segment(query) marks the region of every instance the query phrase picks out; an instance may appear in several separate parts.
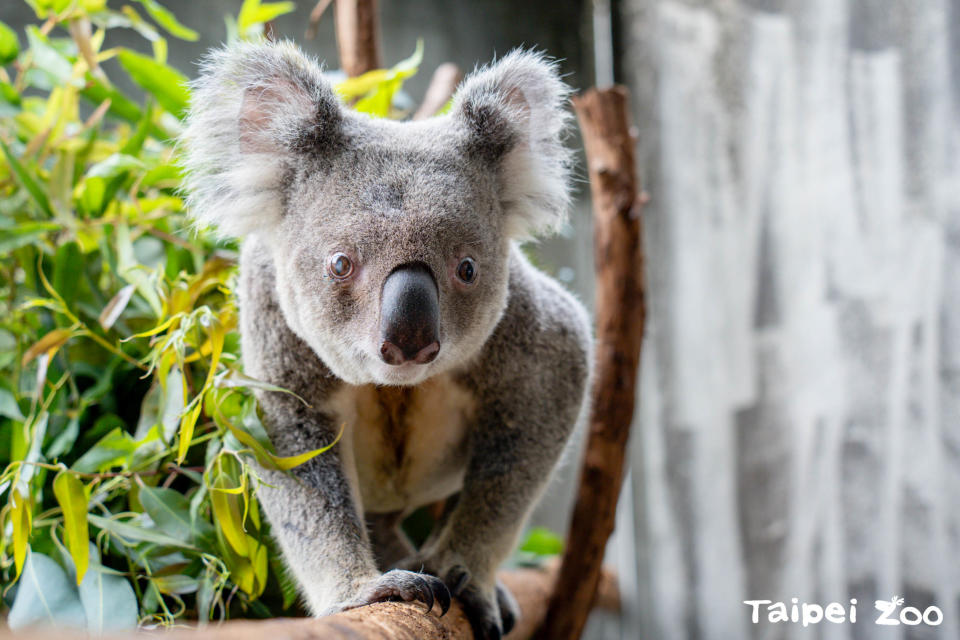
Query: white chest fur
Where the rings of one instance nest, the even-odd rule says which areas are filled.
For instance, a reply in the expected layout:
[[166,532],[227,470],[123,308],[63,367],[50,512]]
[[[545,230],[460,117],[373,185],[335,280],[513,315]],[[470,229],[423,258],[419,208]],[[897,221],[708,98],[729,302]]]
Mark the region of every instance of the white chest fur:
[[344,456],[347,472],[355,477],[364,511],[379,513],[406,511],[447,497],[461,489],[467,460],[467,429],[475,408],[475,399],[468,390],[454,382],[449,376],[441,375],[414,387],[347,386],[336,393],[333,404],[339,420],[346,424],[345,447],[352,455]]

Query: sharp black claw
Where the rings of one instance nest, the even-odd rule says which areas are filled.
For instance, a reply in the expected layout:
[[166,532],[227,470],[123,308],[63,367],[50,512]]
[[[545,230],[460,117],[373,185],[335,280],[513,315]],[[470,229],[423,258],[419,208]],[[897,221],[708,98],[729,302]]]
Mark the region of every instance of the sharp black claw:
[[437,587],[436,596],[439,601],[441,609],[441,617],[447,613],[451,605],[451,595],[449,590],[445,584],[438,579],[435,583]]
[[426,579],[418,575],[416,577],[416,585],[417,591],[426,606],[426,610],[429,612],[433,607],[435,600],[433,591]]

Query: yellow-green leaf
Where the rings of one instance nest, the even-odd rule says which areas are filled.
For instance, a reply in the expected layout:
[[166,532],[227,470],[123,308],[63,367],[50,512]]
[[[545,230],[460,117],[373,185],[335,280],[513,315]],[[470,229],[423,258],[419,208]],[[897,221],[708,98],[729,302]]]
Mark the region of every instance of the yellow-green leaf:
[[196,423],[202,408],[202,402],[197,400],[194,407],[185,413],[182,418],[179,433],[178,460],[178,464],[182,464],[191,444]]
[[293,11],[296,5],[291,1],[263,3],[259,0],[244,0],[239,13],[237,23],[239,33],[244,36],[248,35],[252,28],[275,19],[280,16]]
[[3,22],[0,22],[0,65],[5,65],[16,59],[19,52],[19,45],[16,32]]
[[88,508],[88,503],[84,485],[78,477],[64,470],[56,476],[53,483],[54,493],[62,509],[66,534],[66,544],[76,568],[76,581],[80,584],[87,570],[89,563],[89,539],[87,514]]
[[197,32],[183,25],[178,21],[173,13],[158,3],[154,0],[136,0],[141,3],[151,17],[170,34],[181,39],[191,41],[196,41],[200,35]]
[[242,511],[240,503],[242,497],[234,493],[236,488],[231,486],[227,477],[221,474],[215,478],[210,493],[212,507],[215,522],[232,548],[237,554],[246,557],[249,551],[247,541],[247,535],[244,530]]
[[205,382],[198,395],[194,408],[185,414],[181,423],[178,456],[178,463],[182,463],[191,444],[195,426],[203,405],[201,398],[206,391],[211,388],[223,349],[226,332],[226,328],[222,323],[215,321],[209,332],[209,338],[211,346],[211,355],[208,374]]
[[422,60],[423,52],[423,42],[419,39],[415,52],[409,57],[388,70],[374,70],[356,77],[347,79],[337,84],[335,89],[346,102],[355,101],[353,108],[357,111],[378,117],[385,117],[389,114],[394,95],[402,85],[403,81],[416,73]]
[[18,579],[23,568],[29,543],[29,537],[32,526],[32,509],[28,500],[23,497],[18,489],[14,489],[11,495],[11,505],[12,533],[16,574]]
[[46,334],[29,348],[23,355],[22,362],[24,366],[40,355],[46,353],[54,352],[65,343],[73,336],[73,328],[61,328],[52,330]]
[[250,560],[253,566],[255,582],[254,590],[250,595],[255,598],[260,596],[266,587],[268,575],[268,550],[265,544],[248,536],[248,546],[252,552]]
[[213,410],[217,423],[226,426],[235,437],[243,444],[252,450],[259,463],[265,467],[277,470],[288,471],[307,462],[313,458],[327,451],[337,444],[343,434],[345,422],[341,427],[336,437],[330,444],[301,454],[290,456],[278,456],[270,451],[252,435],[244,429],[234,424],[234,420],[223,416],[218,403]]

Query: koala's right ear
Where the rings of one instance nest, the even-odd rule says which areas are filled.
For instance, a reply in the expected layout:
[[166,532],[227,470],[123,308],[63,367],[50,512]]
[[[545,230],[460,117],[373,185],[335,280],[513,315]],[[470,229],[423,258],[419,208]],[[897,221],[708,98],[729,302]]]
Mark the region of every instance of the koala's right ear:
[[188,206],[197,221],[216,225],[223,235],[240,236],[277,220],[282,214],[282,193],[290,168],[302,153],[332,153],[341,143],[343,113],[338,97],[322,75],[320,66],[290,43],[242,43],[213,51],[204,62],[199,78],[193,82],[191,104],[181,140]]

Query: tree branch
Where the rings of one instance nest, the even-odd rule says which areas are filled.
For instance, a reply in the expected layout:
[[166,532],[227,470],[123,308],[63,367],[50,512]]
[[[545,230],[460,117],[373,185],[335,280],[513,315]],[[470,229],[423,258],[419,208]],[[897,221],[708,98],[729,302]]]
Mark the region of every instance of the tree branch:
[[381,67],[378,21],[378,0],[335,0],[334,9],[335,27],[341,67],[348,76],[353,77]]
[[437,67],[432,76],[423,100],[420,106],[412,117],[413,120],[420,120],[428,118],[434,115],[444,107],[451,98],[464,75],[457,65],[452,63],[444,63]]
[[633,138],[630,133],[627,90],[620,86],[602,90],[592,89],[573,101],[584,138],[594,210],[594,238],[596,281],[596,373],[593,384],[590,429],[583,461],[578,493],[559,576],[539,638],[553,640],[573,640],[579,638],[595,598],[606,543],[613,530],[617,501],[623,478],[626,443],[633,415],[636,381],[645,321],[645,295],[641,224],[641,213],[644,197],[638,193]]
[[[473,640],[472,631],[460,605],[455,600],[448,613],[441,618],[437,606],[429,615],[422,604],[388,602],[375,604],[322,618],[279,618],[268,620],[240,620],[198,628],[178,628],[162,635],[163,640],[316,640]],[[526,640],[542,622],[548,598],[557,575],[559,563],[553,562],[542,569],[519,569],[501,572],[500,577],[515,596],[521,608],[522,614],[517,626],[504,640]],[[31,629],[14,634],[0,627],[0,640],[82,640],[86,635],[63,630]],[[613,574],[605,572],[597,603],[609,609],[619,609],[619,599]],[[146,636],[131,634],[109,634],[104,640],[141,640]],[[150,636],[156,640],[162,637],[151,631]]]
[[306,40],[312,40],[316,35],[319,23],[324,13],[332,2],[332,0],[318,0],[318,1],[312,10],[309,16],[308,25],[304,36]]

